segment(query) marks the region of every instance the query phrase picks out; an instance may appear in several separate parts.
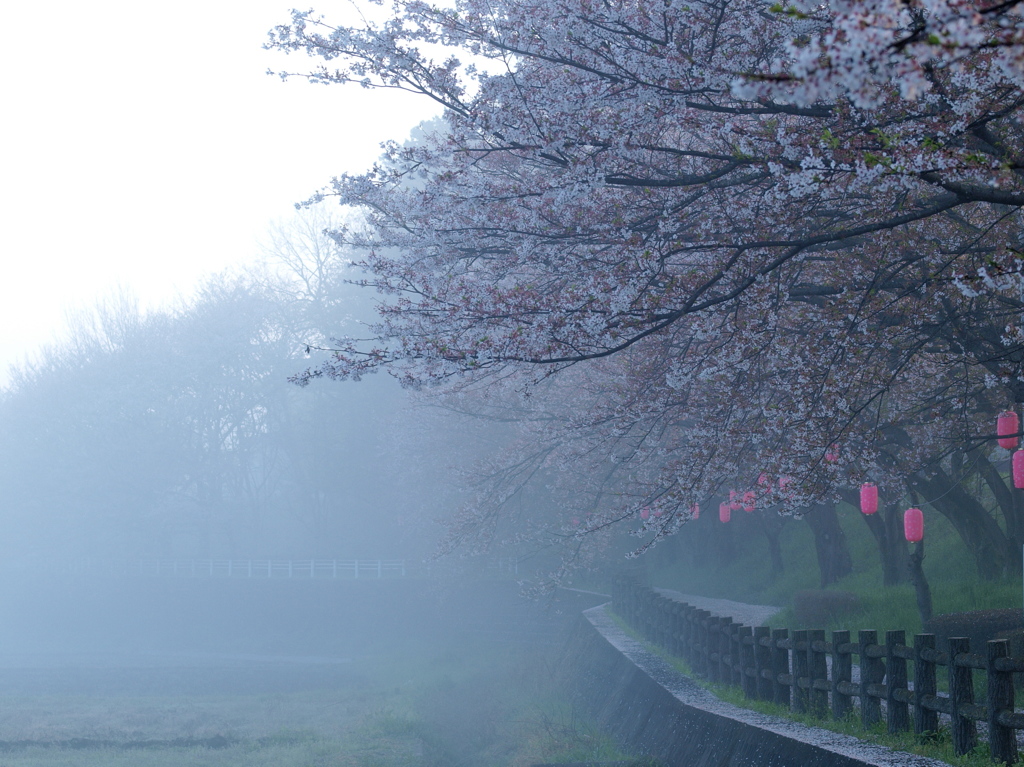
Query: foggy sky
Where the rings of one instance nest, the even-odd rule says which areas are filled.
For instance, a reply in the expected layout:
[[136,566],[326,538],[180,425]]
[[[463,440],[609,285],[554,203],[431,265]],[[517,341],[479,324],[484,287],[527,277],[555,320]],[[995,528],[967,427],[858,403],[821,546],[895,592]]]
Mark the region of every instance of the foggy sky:
[[16,30],[0,52],[5,77],[0,85],[6,115],[5,140],[0,146],[0,209],[4,210],[3,275],[0,285],[0,383],[6,382],[8,365],[54,337],[69,309],[85,309],[120,286],[136,292],[144,305],[159,306],[190,290],[203,275],[252,258],[270,220],[291,216],[294,203],[308,197],[338,173],[368,167],[378,154],[381,140],[405,137],[412,126],[433,114],[433,105],[401,94],[372,92],[354,87],[328,89],[266,75],[283,63],[298,71],[305,62],[300,58],[283,59],[261,49],[269,27],[287,21],[290,3],[262,0],[239,7],[188,0],[170,5],[141,5],[120,0],[84,5],[63,0],[47,7],[45,20],[31,4],[6,8],[7,29]]

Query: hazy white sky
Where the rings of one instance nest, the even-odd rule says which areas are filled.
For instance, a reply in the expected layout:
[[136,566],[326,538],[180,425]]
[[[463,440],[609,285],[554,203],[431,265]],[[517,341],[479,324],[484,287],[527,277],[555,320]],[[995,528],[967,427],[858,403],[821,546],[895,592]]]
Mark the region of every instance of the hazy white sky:
[[[270,26],[287,21],[292,4],[285,0],[181,0],[171,3],[57,1],[46,5],[14,3],[0,15],[7,33],[0,51],[2,130],[0,152],[0,384],[6,379],[7,368],[60,331],[66,311],[87,307],[120,285],[135,291],[146,305],[158,305],[188,291],[203,275],[252,258],[270,220],[291,216],[293,203],[309,196],[340,171],[363,169],[373,162],[382,139],[404,139],[412,126],[436,112],[425,99],[346,86],[315,86],[296,80],[285,83],[266,74],[267,67],[304,69],[305,57],[283,58],[260,49]],[[343,1],[316,6],[332,19],[345,9]]]

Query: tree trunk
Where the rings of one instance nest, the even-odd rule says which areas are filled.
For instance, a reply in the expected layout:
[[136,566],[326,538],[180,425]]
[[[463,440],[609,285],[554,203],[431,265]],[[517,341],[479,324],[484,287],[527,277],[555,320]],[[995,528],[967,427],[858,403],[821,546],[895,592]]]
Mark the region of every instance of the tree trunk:
[[757,514],[761,528],[767,539],[771,567],[769,577],[773,584],[784,572],[784,563],[781,550],[780,538],[786,519],[775,512],[766,510],[759,510]]
[[[898,504],[882,504],[878,512],[870,515],[860,514],[876,541],[883,573],[883,585],[892,586],[907,582],[909,577],[909,554],[902,528],[902,514]],[[855,491],[841,492],[845,501],[855,508],[859,508],[859,494]]]
[[813,531],[820,574],[820,588],[825,588],[852,572],[852,560],[845,535],[839,523],[834,504],[822,504],[811,507],[803,517]]
[[1019,553],[1024,545],[1024,506],[1021,502],[1021,494],[1010,487],[1000,472],[988,459],[982,450],[975,451],[976,463],[980,475],[992,493],[1004,518],[1007,542],[1013,550],[1007,552],[1007,567],[1013,574],[1020,575],[1022,570],[1022,561]]
[[909,553],[902,529],[902,515],[898,505],[885,505],[876,515],[863,515],[878,544],[883,573],[883,585],[892,586],[907,582],[909,575]]
[[950,521],[974,557],[979,576],[985,580],[996,580],[1006,572],[1010,562],[1016,557],[1016,548],[1003,532],[996,520],[977,499],[963,489],[959,483],[954,481],[940,468],[931,477],[919,472],[908,479],[911,489],[921,494],[927,503]]
[[923,626],[932,618],[933,608],[930,588],[923,571],[924,545],[923,539],[915,545],[915,549],[909,560],[909,572],[915,588],[916,601],[921,621]]

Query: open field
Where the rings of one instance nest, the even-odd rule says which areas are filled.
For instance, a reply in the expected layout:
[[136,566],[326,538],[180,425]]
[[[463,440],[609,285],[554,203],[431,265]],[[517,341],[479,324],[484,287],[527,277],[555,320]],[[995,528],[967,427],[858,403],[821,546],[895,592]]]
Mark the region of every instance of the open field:
[[621,757],[609,741],[580,718],[552,681],[555,675],[547,657],[477,646],[426,654],[386,655],[357,659],[272,662],[253,659],[225,664],[209,658],[186,667],[179,658],[165,659],[157,665],[62,665],[44,669],[0,669],[0,767],[117,766],[165,767],[169,765],[311,767],[330,765],[358,767],[522,766],[537,762]]
[[415,764],[422,749],[412,734],[380,737],[374,726],[387,706],[403,689],[380,675],[385,659],[232,659],[204,656],[151,657],[128,658],[68,657],[39,668],[0,668],[0,765],[211,765],[384,765]]
[[[286,599],[262,601],[266,609],[291,618],[271,633],[250,620],[232,633],[208,622],[191,624],[202,639],[173,650],[168,640],[150,650],[134,649],[168,634],[162,621],[159,633],[138,634],[110,652],[74,651],[70,623],[62,649],[0,653],[0,767],[196,766],[201,767],[459,767],[524,767],[533,763],[621,758],[610,742],[578,715],[557,681],[558,629],[577,614],[580,604],[547,606],[522,602],[511,589],[480,586],[480,590],[445,592],[429,604],[434,617],[429,625],[422,619],[427,609],[407,610],[406,600],[375,599],[377,611],[347,606],[333,618],[314,601],[302,610],[285,611]],[[326,606],[347,604],[341,591]],[[396,608],[407,616],[403,622],[387,615]],[[233,653],[223,649],[231,644],[244,647]],[[24,632],[43,623],[28,621]]]

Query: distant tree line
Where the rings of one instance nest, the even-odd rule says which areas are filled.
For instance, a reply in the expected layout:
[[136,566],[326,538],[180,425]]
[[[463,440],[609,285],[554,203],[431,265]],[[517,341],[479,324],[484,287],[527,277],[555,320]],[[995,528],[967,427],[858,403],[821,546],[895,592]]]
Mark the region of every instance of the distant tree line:
[[8,563],[36,557],[412,557],[429,555],[437,536],[433,523],[453,495],[445,452],[429,448],[446,437],[426,413],[409,410],[409,396],[386,375],[351,387],[297,387],[288,379],[301,369],[327,327],[349,327],[366,311],[362,295],[343,282],[354,275],[338,247],[324,235],[322,215],[310,211],[274,234],[265,263],[239,274],[214,276],[179,306],[144,312],[129,295],[117,295],[73,319],[68,335],[13,371],[10,384],[0,395],[0,553]]

